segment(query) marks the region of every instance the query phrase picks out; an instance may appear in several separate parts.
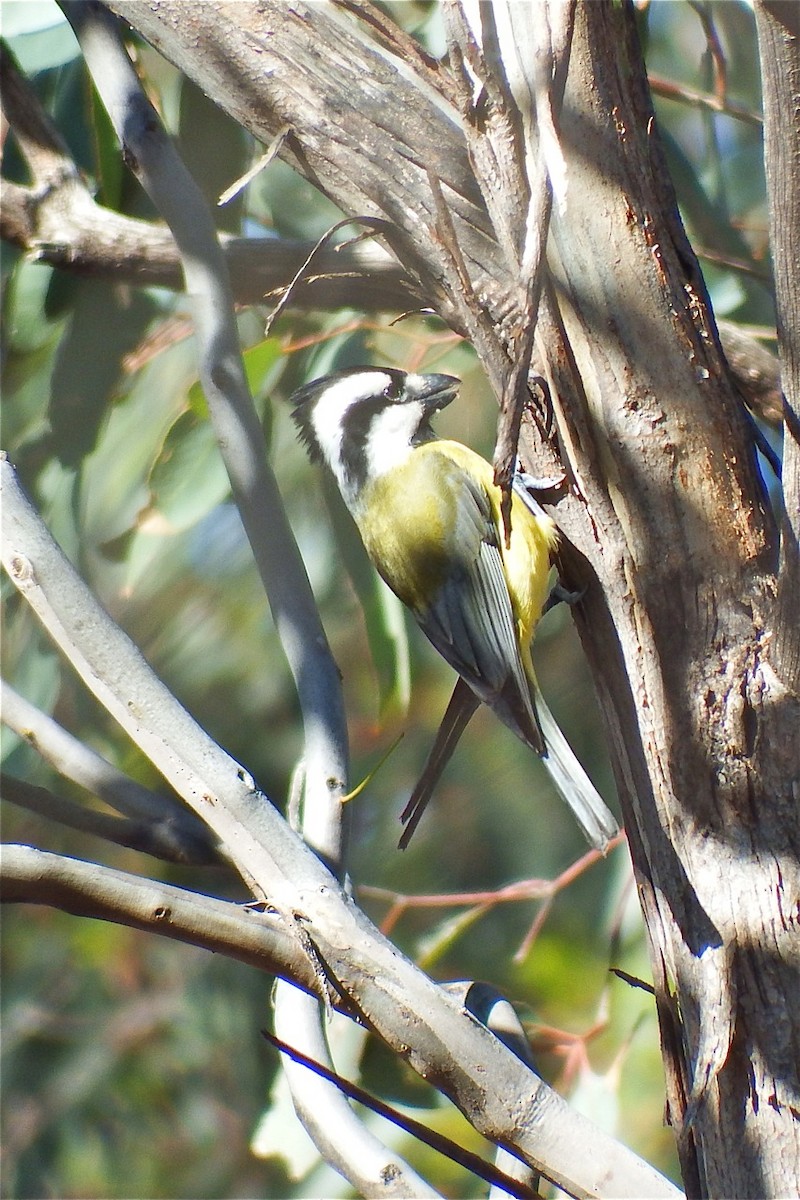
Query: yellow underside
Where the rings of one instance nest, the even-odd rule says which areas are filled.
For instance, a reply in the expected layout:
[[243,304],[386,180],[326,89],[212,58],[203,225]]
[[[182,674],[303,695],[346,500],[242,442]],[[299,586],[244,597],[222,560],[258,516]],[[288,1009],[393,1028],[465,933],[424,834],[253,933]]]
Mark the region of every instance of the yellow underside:
[[535,516],[518,496],[512,495],[510,547],[505,546],[500,512],[501,490],[494,485],[491,465],[463,444],[438,439],[415,448],[405,463],[364,488],[356,517],[366,549],[384,579],[406,605],[418,613],[425,612],[437,590],[459,560],[468,567],[477,554],[480,540],[479,522],[474,501],[464,504],[465,472],[485,493],[498,537],[524,664],[529,671],[528,647],[547,595],[550,556],[557,543],[557,529],[549,516]]

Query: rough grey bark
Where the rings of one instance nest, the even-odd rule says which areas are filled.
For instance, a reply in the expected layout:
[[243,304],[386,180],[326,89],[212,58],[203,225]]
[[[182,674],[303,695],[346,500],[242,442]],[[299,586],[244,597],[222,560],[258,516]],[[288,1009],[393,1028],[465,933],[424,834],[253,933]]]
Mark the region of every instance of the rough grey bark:
[[552,343],[554,391],[563,397],[572,455],[581,494],[560,517],[573,545],[590,561],[604,594],[592,593],[577,622],[603,698],[621,785],[631,803],[626,822],[653,954],[672,1116],[689,1193],[747,1196],[781,1195],[796,1182],[786,1165],[798,1161],[798,1045],[794,951],[798,889],[797,770],[800,759],[798,698],[771,644],[786,616],[774,604],[777,541],[744,415],[728,377],[699,273],[676,217],[650,118],[635,42],[602,5],[585,7],[582,40],[576,41],[562,127],[564,145],[580,140],[585,152],[572,160],[575,204],[568,223],[554,223],[554,266],[564,344]]
[[775,275],[777,322],[784,395],[783,410],[785,432],[783,464],[784,510],[778,599],[782,612],[776,642],[785,675],[796,692],[800,686],[800,601],[800,370],[800,272],[796,269],[800,258],[800,8],[794,3],[778,0],[755,5],[763,81],[765,132],[765,162],[768,182],[771,235]]

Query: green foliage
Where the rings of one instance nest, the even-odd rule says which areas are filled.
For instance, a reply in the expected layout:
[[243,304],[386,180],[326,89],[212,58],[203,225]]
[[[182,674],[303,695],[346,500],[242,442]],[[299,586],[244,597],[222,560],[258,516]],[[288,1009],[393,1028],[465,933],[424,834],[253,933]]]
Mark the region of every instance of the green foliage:
[[[463,400],[442,416],[439,428],[490,454],[495,416],[470,350],[427,317],[395,325],[356,313],[283,317],[267,341],[262,311],[239,316],[248,376],[259,402],[271,457],[344,679],[356,784],[403,729],[407,735],[354,804],[353,877],[376,921],[403,908],[392,934],[438,978],[487,978],[526,1007],[542,1047],[543,1070],[576,1091],[592,1116],[614,1110],[627,1142],[664,1169],[675,1169],[669,1137],[661,1131],[662,1086],[652,999],[607,974],[611,964],[646,977],[646,953],[622,849],[556,895],[541,934],[520,962],[514,958],[539,908],[536,900],[494,903],[488,893],[520,879],[553,879],[583,851],[580,835],[553,795],[539,764],[485,712],[475,718],[408,853],[397,853],[398,817],[444,711],[453,679],[370,570],[347,517],[295,440],[285,401],[298,382],[347,362],[374,361],[453,372],[464,379]],[[154,667],[198,719],[282,805],[302,737],[290,678],[236,512],[199,389],[182,297],[74,278],[6,253],[4,260],[4,443],[58,540]],[[255,1162],[247,1146],[276,1064],[257,1036],[268,1017],[269,981],[243,967],[181,946],[42,909],[7,915],[4,926],[5,1196],[156,1196],[310,1195],[308,1181],[291,1182],[280,1161]],[[772,320],[765,274],[766,224],[758,127],[662,98],[656,106],[685,219],[700,248],[715,255],[707,280],[719,310],[760,324]],[[6,5],[5,31],[104,204],[137,216],[150,208],[121,163],[68,31],[50,5]],[[21,692],[130,773],[153,784],[152,773],[57,659],[21,603],[8,599],[4,668]],[[150,50],[141,51],[148,81],[212,199],[246,167],[249,139]],[[613,787],[591,688],[567,614],[554,612],[543,625],[536,656],[544,691],[594,777],[608,795]],[[291,236],[315,238],[340,214],[285,165],[275,161],[219,219],[225,228],[266,226]],[[652,4],[641,17],[653,71],[697,90],[714,84],[699,20],[689,5]],[[5,836],[218,892],[229,886],[224,877],[166,868],[8,810]],[[708,5],[723,38],[731,98],[754,110],[760,104],[752,15],[743,3]],[[365,1063],[370,1086],[411,1104],[439,1105],[378,1049],[370,1046]],[[437,5],[387,4],[392,16],[441,52]],[[13,737],[6,742],[7,768],[61,790],[65,786]],[[417,1160],[454,1194],[471,1194],[472,1183],[420,1153]],[[483,894],[446,907],[406,906],[402,897],[454,892]],[[756,274],[727,267],[725,257],[746,260]],[[598,1038],[582,1038],[598,1022]]]

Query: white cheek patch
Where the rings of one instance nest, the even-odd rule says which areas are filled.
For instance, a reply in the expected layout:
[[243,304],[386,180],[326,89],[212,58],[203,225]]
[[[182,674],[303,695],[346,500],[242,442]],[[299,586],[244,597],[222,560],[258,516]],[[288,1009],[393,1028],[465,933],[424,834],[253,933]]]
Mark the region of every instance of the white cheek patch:
[[365,455],[369,475],[376,478],[404,463],[412,452],[411,441],[424,417],[424,405],[417,400],[390,405],[375,416],[371,423],[365,447]]
[[360,373],[343,379],[326,389],[314,409],[312,416],[313,431],[324,458],[339,479],[341,473],[341,445],[345,414],[355,404],[374,395],[380,395],[391,383],[391,378],[381,371]]

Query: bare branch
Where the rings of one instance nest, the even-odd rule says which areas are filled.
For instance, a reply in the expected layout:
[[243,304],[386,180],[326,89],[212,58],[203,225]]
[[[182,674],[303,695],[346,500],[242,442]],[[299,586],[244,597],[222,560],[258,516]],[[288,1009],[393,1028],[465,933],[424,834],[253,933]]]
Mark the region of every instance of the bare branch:
[[[287,5],[277,0],[258,6],[223,3],[211,10],[201,5],[189,10],[171,0],[154,10],[138,0],[114,0],[108,5],[145,35],[266,145],[285,124],[293,129],[280,154],[332,197],[344,213],[378,218],[388,223],[387,242],[416,281],[415,288],[459,333],[465,329],[471,311],[466,299],[446,285],[452,261],[438,234],[436,205],[428,177],[438,180],[451,214],[458,242],[476,294],[490,314],[508,309],[507,280],[502,290],[493,279],[498,252],[478,186],[470,169],[458,114],[438,83],[442,68],[430,69],[418,56],[411,68],[370,38],[369,30],[332,5],[312,4]],[[354,93],[353,79],[372,79],[380,86]],[[200,49],[212,42],[225,45],[225,54],[206,54]],[[254,46],[259,48],[257,80],[251,76]],[[306,52],[311,37],[318,51],[312,56]]]
[[774,427],[779,428],[783,420],[783,398],[779,358],[745,327],[724,319],[718,319],[718,326],[725,355],[737,385],[751,411],[762,420]]
[[602,1190],[620,1196],[674,1197],[680,1194],[665,1179],[618,1143],[599,1132],[536,1078],[510,1053],[380,935],[309,849],[292,833],[242,768],[212,742],[149,670],[139,652],[97,604],[22,495],[9,465],[2,463],[3,560],[13,581],[100,700],[176,788],[226,843],[241,873],[269,895],[270,905],[315,948],[309,959],[312,970],[394,1050],[450,1097],[480,1132],[515,1149],[546,1177],[577,1194],[599,1194]]
[[[529,1041],[513,1005],[493,985],[472,981],[460,981],[445,985],[449,993],[457,996],[466,1009],[506,1045],[509,1049],[538,1074],[536,1065]],[[500,1170],[533,1191],[538,1197],[540,1180],[538,1174],[502,1147],[497,1153],[495,1163]],[[493,1184],[489,1200],[501,1200],[505,1193],[501,1184]]]
[[229,280],[207,204],[162,127],[137,78],[109,12],[79,4],[65,4],[65,11],[75,28],[89,69],[123,146],[144,185],[166,219],[178,245],[195,322],[201,380],[234,495],[270,603],[276,627],[296,683],[305,725],[306,803],[316,806],[316,846],[334,860],[339,858],[341,810],[335,799],[346,790],[347,734],[338,671],[329,650],[304,567],[285,515],[244,371]]
[[519,265],[522,317],[511,356],[513,365],[502,396],[494,458],[495,478],[504,490],[503,515],[507,538],[510,534],[511,479],[515,470],[523,409],[529,397],[528,378],[534,344],[542,285],[547,270],[546,253],[553,193],[562,209],[565,203],[566,168],[556,129],[569,57],[574,19],[574,1],[560,5],[540,4],[533,9],[533,20],[527,10],[501,1],[493,7],[499,54],[494,70],[504,72],[506,85],[518,112],[523,136],[523,157],[528,199]]
[[62,185],[69,179],[86,191],[66,143],[39,102],[21,71],[13,54],[4,41],[0,41],[0,82],[3,112],[14,131],[19,147],[29,166],[34,183],[41,190]]
[[[0,71],[3,111],[26,159],[34,182],[28,187],[4,181],[0,226],[1,237],[29,253],[31,259],[63,269],[138,286],[182,287],[183,279],[179,252],[169,227],[122,215],[96,204],[57,130],[6,45],[0,46]],[[373,241],[337,247],[324,246],[315,257],[314,274],[304,276],[292,293],[291,307],[334,309],[350,307],[371,311],[406,310],[423,301],[413,290],[411,278],[382,246]],[[274,238],[242,238],[223,233],[220,237],[237,303],[256,304],[284,290],[313,249],[313,243]]]
[[[335,1079],[310,1070],[294,1056],[283,1056],[281,1060],[288,1083],[295,1112],[325,1162],[339,1172],[361,1196],[380,1195],[413,1198],[437,1197],[438,1193],[363,1123]],[[304,1054],[329,1072],[336,1075],[326,1028],[319,1019],[320,1006],[309,996],[300,994],[283,981],[279,981],[274,1008],[274,1029],[278,1039],[296,1048],[302,1045]]]
[[207,827],[169,795],[157,795],[130,778],[64,729],[51,717],[43,713],[3,681],[2,686],[2,719],[5,724],[23,738],[59,773],[103,800],[117,811],[149,825],[152,837],[174,861],[209,862],[218,861],[218,854],[209,837]]
[[[87,63],[122,144],[140,179],[169,224],[180,251],[188,294],[192,301],[199,356],[200,377],[232,488],[269,599],[275,623],[296,681],[305,726],[304,836],[337,869],[341,869],[345,816],[340,800],[347,787],[347,735],[339,677],[321,625],[305,571],[283,511],[243,367],[229,279],[206,202],[167,137],[134,72],[110,14],[71,5],[65,9],[76,30]],[[367,1133],[338,1090],[316,1077],[310,1081],[314,1095],[307,1114],[335,1110],[338,1117],[329,1124],[340,1152],[334,1158],[351,1182],[361,1181],[356,1171],[364,1141],[375,1142],[381,1170],[387,1165],[387,1151]],[[299,1044],[311,1054],[319,1054],[325,1042],[319,1007],[286,985],[276,988],[276,1015],[285,1012]],[[309,1119],[307,1127],[313,1136],[323,1128]],[[331,1149],[331,1136],[325,1137],[325,1150]]]
[[[3,455],[2,474],[3,564],[53,639],[94,694],[180,794],[230,849],[237,867],[249,880],[259,876],[262,890],[272,879],[278,892],[280,876],[274,878],[274,862],[258,844],[269,844],[269,831],[280,819],[242,768],[214,744],[150,670],[137,648],[109,617],[63,555],[19,487],[13,470]],[[217,797],[225,796],[228,803],[222,806]]]
[[207,865],[221,861],[210,848],[207,839],[192,844],[184,837],[176,838],[167,821],[159,823],[115,817],[78,804],[49,790],[12,777],[5,773],[0,784],[3,799],[68,827],[169,862],[197,865]]
[[651,90],[655,94],[691,106],[726,115],[758,127],[763,123],[759,114],[724,97],[703,93],[650,72],[648,78]]
[[243,904],[222,900],[97,864],[47,852],[32,847],[12,844],[3,846],[0,879],[0,898],[3,903],[43,904],[78,916],[113,922],[190,944],[242,961],[271,974],[284,975],[315,994],[320,993],[320,979],[301,944],[278,915]]

